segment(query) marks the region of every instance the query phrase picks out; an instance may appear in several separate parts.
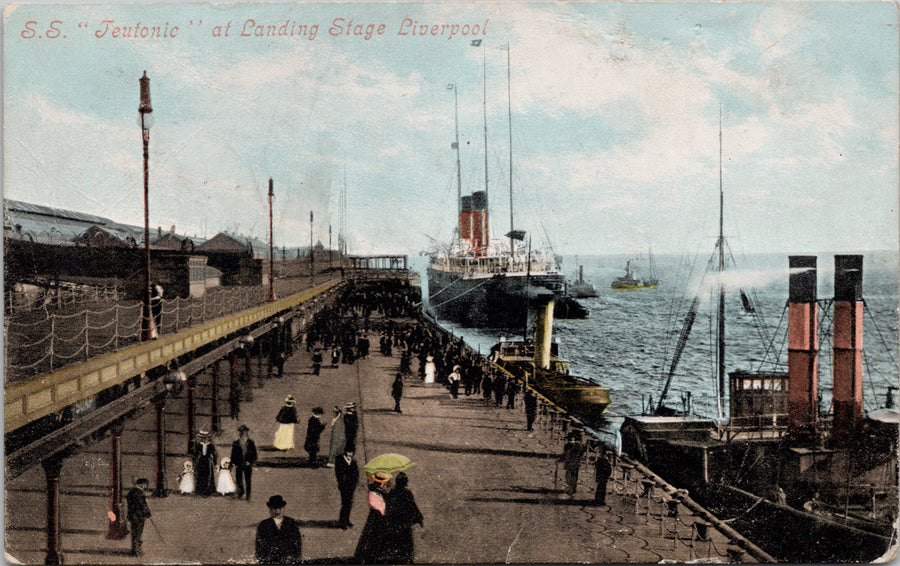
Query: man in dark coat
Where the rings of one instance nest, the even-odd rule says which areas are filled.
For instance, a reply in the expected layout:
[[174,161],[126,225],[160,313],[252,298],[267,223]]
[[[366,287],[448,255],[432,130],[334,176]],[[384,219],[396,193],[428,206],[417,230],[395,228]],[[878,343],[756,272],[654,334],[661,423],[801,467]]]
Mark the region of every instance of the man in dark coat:
[[517,393],[518,395],[519,388],[518,384],[515,379],[508,379],[507,384],[507,400],[506,409],[515,409],[515,400]]
[[145,520],[151,517],[151,513],[147,505],[144,492],[149,486],[149,480],[142,478],[136,480],[135,485],[126,495],[127,507],[127,517],[131,525],[131,555],[136,556],[142,556],[142,535],[144,528]]
[[536,418],[537,410],[537,397],[531,389],[527,389],[524,396],[524,404],[526,416],[526,427],[527,431],[533,431],[533,425]]
[[309,465],[312,467],[318,467],[318,461],[319,443],[321,434],[324,430],[325,426],[320,419],[320,415],[324,414],[324,410],[320,407],[316,407],[312,409],[313,415],[309,418],[304,448],[309,453]]
[[356,407],[355,403],[351,402],[345,405],[344,423],[345,425],[345,446],[347,450],[355,451],[355,443],[358,431],[359,425],[358,415],[356,411]]
[[338,457],[335,461],[335,474],[341,498],[341,505],[339,515],[339,525],[341,529],[345,530],[354,526],[350,521],[350,513],[352,508],[353,496],[357,486],[359,478],[359,469],[353,451],[346,450],[342,456]]
[[249,502],[251,498],[253,465],[257,460],[258,456],[254,441],[249,436],[249,429],[246,425],[242,425],[238,428],[239,438],[232,443],[231,458],[231,462],[234,468],[236,477],[237,497],[239,500],[246,492],[246,498]]
[[607,487],[607,483],[613,471],[612,465],[608,458],[606,451],[601,449],[594,464],[596,481],[595,502],[596,505],[605,505],[605,499]]
[[584,447],[581,441],[581,435],[578,431],[573,431],[568,434],[566,443],[563,448],[563,453],[560,459],[563,464],[567,486],[566,490],[566,494],[570,497],[576,493],[578,479],[581,463],[581,459],[584,452]]
[[401,373],[397,373],[394,381],[392,384],[392,389],[391,394],[395,401],[394,411],[401,414],[400,402],[403,392],[403,382]]
[[297,521],[284,515],[285,501],[281,495],[273,495],[267,502],[270,514],[270,518],[263,520],[257,527],[255,543],[255,554],[259,564],[302,564],[302,539]]

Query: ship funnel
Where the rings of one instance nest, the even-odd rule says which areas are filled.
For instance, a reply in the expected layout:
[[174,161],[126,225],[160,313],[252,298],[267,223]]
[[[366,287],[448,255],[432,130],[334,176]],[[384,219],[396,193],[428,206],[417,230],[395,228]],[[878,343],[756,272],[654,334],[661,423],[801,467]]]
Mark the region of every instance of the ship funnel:
[[484,191],[476,191],[471,196],[471,239],[476,257],[482,257],[487,254],[488,240],[488,224],[487,193]]
[[818,376],[817,315],[817,276],[815,256],[789,256],[790,274],[789,279],[788,366],[789,381],[788,394],[788,437],[793,441],[805,443],[815,440],[817,413]]
[[835,255],[833,346],[833,409],[834,415],[832,437],[836,443],[845,443],[855,438],[862,420],[862,364],[863,318],[862,281],[863,255]]
[[551,295],[549,299],[540,300],[537,307],[537,318],[535,328],[534,366],[539,369],[549,370],[551,361],[552,337],[553,315],[554,302]]

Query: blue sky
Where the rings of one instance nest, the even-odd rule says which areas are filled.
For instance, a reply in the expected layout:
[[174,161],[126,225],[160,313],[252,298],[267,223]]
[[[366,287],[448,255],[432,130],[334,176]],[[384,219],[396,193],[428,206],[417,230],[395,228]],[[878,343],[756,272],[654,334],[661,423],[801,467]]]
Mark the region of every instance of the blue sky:
[[[4,24],[4,194],[9,198],[88,212],[143,225],[141,137],[137,123],[138,79],[145,69],[150,77],[155,123],[150,134],[150,224],[204,237],[226,229],[267,240],[267,182],[274,178],[275,245],[296,246],[309,242],[309,210],[315,211],[315,237],[327,243],[329,222],[337,239],[339,190],[347,178],[347,233],[352,253],[417,253],[450,239],[455,220],[454,92],[447,85],[458,85],[463,194],[484,188],[482,64],[487,75],[488,179],[494,236],[509,230],[509,124],[507,120],[507,52],[510,57],[515,225],[566,254],[636,253],[652,246],[657,253],[690,253],[711,248],[718,226],[718,123],[721,104],[727,236],[737,252],[855,252],[898,248],[898,10],[891,2],[609,2],[507,3],[24,3],[7,9]],[[480,48],[469,46],[472,37],[398,35],[404,18],[431,25],[479,25]],[[177,38],[97,38],[105,19],[121,26],[178,26]],[[264,25],[308,26],[306,37],[240,37],[248,19]],[[328,33],[338,19],[386,27],[371,38]],[[214,37],[214,28],[230,23],[230,37]]]

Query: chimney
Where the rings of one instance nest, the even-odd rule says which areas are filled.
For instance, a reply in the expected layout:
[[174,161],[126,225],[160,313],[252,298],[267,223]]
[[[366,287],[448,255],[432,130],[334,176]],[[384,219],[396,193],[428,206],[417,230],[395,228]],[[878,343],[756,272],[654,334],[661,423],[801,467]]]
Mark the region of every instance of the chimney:
[[534,364],[536,368],[540,369],[549,370],[551,365],[553,313],[554,303],[551,294],[548,300],[539,300],[539,304],[537,307],[537,319],[535,327]]
[[788,388],[788,438],[796,442],[807,443],[815,440],[816,432],[818,384],[817,309],[817,277],[815,256],[789,256],[790,274],[789,279],[788,364],[789,383]]
[[833,409],[834,413],[832,437],[836,443],[847,443],[855,438],[862,420],[862,359],[863,323],[862,279],[863,255],[835,255],[833,345]]

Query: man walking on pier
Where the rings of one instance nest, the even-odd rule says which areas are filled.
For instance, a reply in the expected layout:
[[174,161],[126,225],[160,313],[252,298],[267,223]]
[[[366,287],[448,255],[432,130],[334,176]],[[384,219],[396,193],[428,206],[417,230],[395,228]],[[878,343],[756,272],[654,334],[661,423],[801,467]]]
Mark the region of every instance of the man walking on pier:
[[131,525],[131,555],[136,556],[142,556],[142,535],[144,528],[145,520],[151,517],[151,513],[146,502],[144,492],[149,486],[149,481],[143,477],[135,481],[135,486],[126,494],[127,508],[127,517]]
[[537,398],[533,391],[530,388],[525,390],[524,399],[524,405],[526,416],[526,431],[533,431],[533,425],[536,418],[537,410]]
[[246,500],[250,502],[252,485],[251,482],[253,465],[257,460],[258,456],[254,441],[249,436],[249,428],[243,424],[238,428],[239,438],[232,443],[231,458],[231,462],[234,467],[236,476],[237,498],[240,499],[246,492]]
[[563,463],[567,485],[566,494],[570,497],[576,493],[578,478],[581,464],[581,460],[584,450],[581,440],[581,435],[578,431],[573,431],[568,434],[567,441],[563,448],[563,453],[560,459]]
[[595,505],[605,505],[605,500],[608,481],[613,471],[612,465],[608,458],[606,451],[601,448],[594,465],[596,482],[595,501]]
[[395,401],[394,411],[398,413],[402,413],[400,406],[400,401],[402,397],[403,391],[403,382],[401,373],[397,373],[394,381],[392,385],[392,389],[391,394]]
[[353,500],[353,496],[359,480],[359,468],[352,451],[346,450],[343,455],[337,458],[335,462],[335,474],[341,498],[341,505],[339,515],[339,526],[343,531],[353,526],[350,520],[350,516]]

